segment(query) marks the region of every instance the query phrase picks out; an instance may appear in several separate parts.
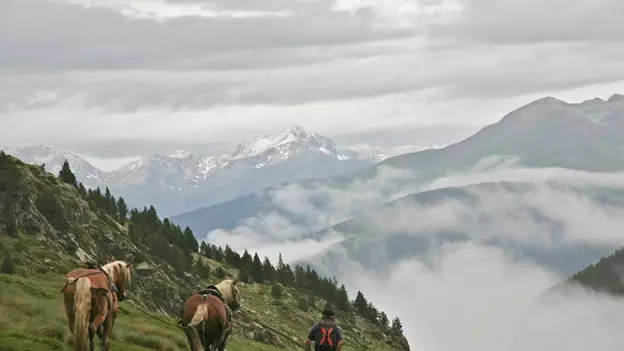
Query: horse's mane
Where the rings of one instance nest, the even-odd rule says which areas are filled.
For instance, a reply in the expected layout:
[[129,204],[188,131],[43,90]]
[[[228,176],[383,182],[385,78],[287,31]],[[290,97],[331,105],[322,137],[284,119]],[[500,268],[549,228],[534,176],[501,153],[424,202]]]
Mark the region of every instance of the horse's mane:
[[106,272],[115,283],[120,279],[125,282],[130,282],[131,278],[131,272],[126,262],[122,261],[114,261],[101,267]]
[[219,290],[219,291],[228,304],[236,300],[235,295],[233,289],[235,289],[234,282],[232,279],[226,279],[219,283],[214,286]]

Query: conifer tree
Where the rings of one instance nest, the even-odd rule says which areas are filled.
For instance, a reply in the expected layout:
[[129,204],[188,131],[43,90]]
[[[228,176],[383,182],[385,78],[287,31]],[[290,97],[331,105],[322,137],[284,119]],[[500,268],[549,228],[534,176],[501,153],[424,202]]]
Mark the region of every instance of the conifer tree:
[[209,245],[204,241],[202,241],[200,245],[200,254],[208,258],[213,258],[212,253],[212,251]]
[[122,197],[119,197],[117,201],[117,206],[116,204],[117,210],[117,217],[120,223],[125,223],[128,219],[128,209],[127,205],[125,201]]
[[110,205],[113,200],[112,195],[108,186],[106,186],[104,196],[104,198],[102,202],[102,209],[108,213],[112,215]]
[[60,171],[59,172],[58,176],[62,182],[69,184],[73,186],[77,187],[77,181],[75,176],[71,170],[70,165],[66,158],[65,160]]
[[402,325],[399,318],[397,317],[395,317],[392,322],[391,329],[395,334],[402,334],[403,332]]
[[241,258],[241,264],[240,268],[248,271],[251,269],[253,260],[252,257],[247,250],[246,248]]
[[276,276],[275,268],[274,268],[270,262],[269,258],[265,256],[262,267],[262,272],[264,279],[268,282],[275,282]]
[[338,291],[336,299],[336,307],[341,310],[346,312],[350,310],[350,303],[348,295],[346,288],[342,283]]
[[262,283],[264,280],[263,273],[262,275],[262,270],[263,266],[257,253],[257,251],[254,255],[250,272],[254,281],[257,283]]
[[197,253],[199,249],[199,244],[193,233],[191,229],[187,226],[184,230],[184,235],[186,243],[188,250],[194,253]]
[[78,190],[79,192],[83,197],[87,195],[87,191],[84,185],[80,182],[79,184],[78,182]]
[[354,307],[359,313],[366,314],[368,307],[368,302],[365,298],[362,292],[358,290],[356,297],[353,304]]
[[284,263],[281,252],[280,251],[278,258],[278,264],[276,268],[279,270],[283,269],[285,265],[284,264]]
[[385,312],[381,311],[379,314],[379,321],[382,327],[386,328],[386,330],[389,326],[389,320]]
[[112,197],[109,199],[108,209],[109,207],[109,213],[114,219],[118,220],[118,213],[117,202],[114,196],[110,196]]

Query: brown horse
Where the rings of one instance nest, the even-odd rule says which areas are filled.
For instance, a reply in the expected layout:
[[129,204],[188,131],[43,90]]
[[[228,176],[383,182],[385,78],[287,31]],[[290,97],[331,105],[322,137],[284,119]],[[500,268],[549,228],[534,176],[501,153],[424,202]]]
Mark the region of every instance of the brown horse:
[[64,297],[65,310],[68,320],[69,328],[74,338],[74,345],[77,351],[94,351],[94,334],[97,333],[101,343],[101,350],[105,351],[109,349],[108,336],[115,322],[119,302],[127,299],[126,289],[131,277],[130,264],[123,261],[113,261],[98,269],[78,268],[73,270],[66,275],[67,282],[61,291]]
[[238,298],[239,292],[236,279],[227,279],[214,286],[210,286],[206,289],[202,290],[188,298],[183,307],[182,316],[180,324],[185,328],[186,335],[192,351],[224,351],[227,344],[227,340],[232,329],[229,309],[236,311],[241,307]]

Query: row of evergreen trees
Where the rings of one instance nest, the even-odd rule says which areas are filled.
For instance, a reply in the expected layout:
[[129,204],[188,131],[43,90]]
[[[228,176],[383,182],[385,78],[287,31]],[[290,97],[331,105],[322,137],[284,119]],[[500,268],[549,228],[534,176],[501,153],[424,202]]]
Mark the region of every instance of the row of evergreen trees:
[[[273,285],[280,284],[306,294],[321,297],[331,302],[342,312],[356,312],[371,322],[386,328],[397,334],[402,334],[402,326],[398,317],[394,318],[391,325],[386,314],[379,310],[358,291],[354,301],[350,301],[344,284],[339,285],[335,278],[322,277],[308,265],[304,267],[300,265],[291,266],[283,261],[280,253],[277,266],[273,265],[267,256],[261,260],[257,252],[252,256],[246,249],[242,255],[231,249],[228,245],[221,247],[203,242],[199,244],[189,227],[183,228],[170,222],[167,217],[161,221],[154,206],[145,207],[141,210],[134,208],[130,210],[122,197],[114,198],[107,186],[103,194],[100,188],[86,190],[82,183],[77,182],[68,162],[65,161],[58,175],[61,181],[76,187],[83,196],[96,208],[103,211],[123,225],[127,225],[132,240],[149,248],[150,253],[168,263],[175,269],[181,272],[192,272],[205,279],[212,277],[213,273],[201,260],[193,260],[192,253],[198,253],[207,258],[230,265],[239,271],[239,279],[247,283],[269,284]],[[213,275],[218,278],[224,278],[227,273],[220,267]]]

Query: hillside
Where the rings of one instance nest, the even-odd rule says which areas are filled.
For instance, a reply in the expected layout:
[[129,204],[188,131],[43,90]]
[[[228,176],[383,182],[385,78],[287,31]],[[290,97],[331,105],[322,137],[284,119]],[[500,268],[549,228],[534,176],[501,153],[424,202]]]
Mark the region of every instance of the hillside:
[[618,295],[624,295],[624,286],[622,278],[622,274],[624,269],[624,248],[620,248],[610,255],[603,257],[599,260],[587,266],[587,267],[571,276],[565,283],[578,283],[588,288],[601,292]]
[[[130,300],[123,303],[112,336],[112,350],[186,350],[186,342],[182,332],[172,326],[155,320],[140,311],[147,311],[168,323],[172,323],[184,299],[194,291],[228,276],[238,275],[244,282],[241,291],[243,310],[234,316],[234,334],[228,350],[296,350],[290,338],[302,344],[307,328],[314,322],[327,299],[342,308],[338,315],[348,341],[345,350],[409,350],[398,319],[389,325],[388,317],[369,304],[361,293],[351,303],[344,288],[308,269],[281,264],[275,267],[267,260],[261,266],[258,255],[239,255],[226,248],[198,244],[190,230],[184,230],[165,219],[161,221],[154,207],[128,210],[124,200],[105,192],[86,190],[66,166],[58,177],[37,166],[25,164],[15,158],[0,152],[0,276],[3,287],[0,291],[0,350],[69,350],[69,334],[59,293],[65,272],[91,261],[105,263],[111,256],[134,263],[135,267],[129,293]],[[288,339],[269,330],[266,326],[282,332]]]

